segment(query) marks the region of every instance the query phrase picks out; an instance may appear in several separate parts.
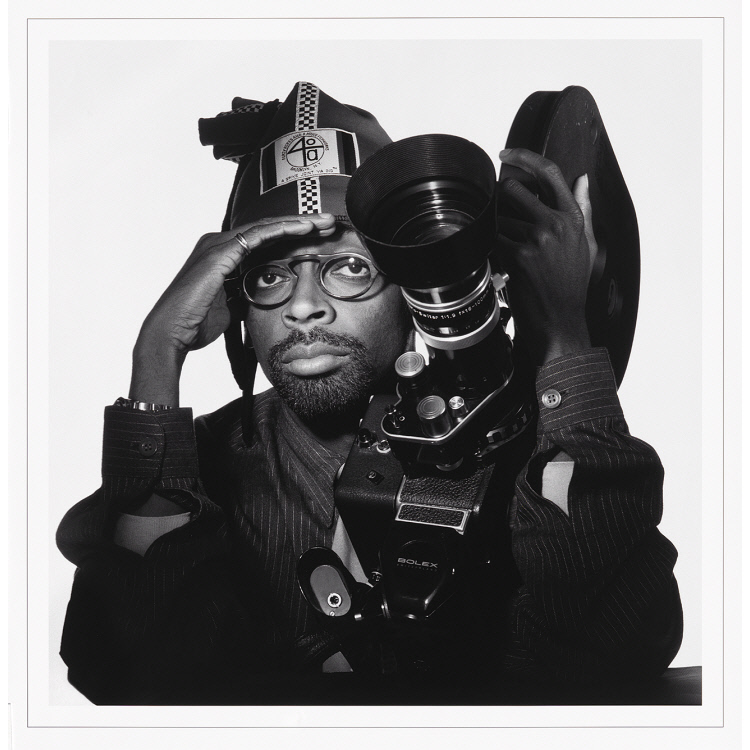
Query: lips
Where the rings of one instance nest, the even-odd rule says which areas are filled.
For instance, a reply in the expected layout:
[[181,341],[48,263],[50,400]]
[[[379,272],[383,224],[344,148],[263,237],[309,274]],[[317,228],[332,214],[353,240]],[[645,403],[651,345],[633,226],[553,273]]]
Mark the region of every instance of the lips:
[[331,372],[342,366],[350,353],[347,349],[324,342],[316,342],[309,344],[294,344],[281,355],[281,361],[287,371],[294,375],[301,377],[317,376]]

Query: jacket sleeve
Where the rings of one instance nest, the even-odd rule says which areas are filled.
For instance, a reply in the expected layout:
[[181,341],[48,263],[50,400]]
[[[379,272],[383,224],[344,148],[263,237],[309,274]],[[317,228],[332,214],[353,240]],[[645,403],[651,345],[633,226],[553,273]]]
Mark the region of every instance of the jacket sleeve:
[[[506,668],[519,674],[558,681],[585,683],[643,678],[660,674],[676,655],[682,639],[682,611],[673,569],[677,554],[674,546],[656,529],[662,514],[662,465],[653,448],[629,434],[616,393],[616,384],[605,348],[553,360],[537,373],[537,392],[540,415],[536,450],[516,483],[516,494],[511,509],[512,549],[522,583],[510,609],[511,648],[506,656]],[[562,450],[576,462],[568,492],[568,514],[540,494],[542,470],[549,460]]]
[[[252,654],[238,652],[236,644],[251,642],[254,623],[239,604],[229,562],[223,511],[205,496],[200,479],[191,409],[177,409],[153,414],[108,407],[105,412],[101,489],[72,508],[61,521],[56,538],[60,551],[77,566],[63,632],[61,655],[69,669],[69,681],[94,703],[172,703],[201,701],[201,694],[217,683],[223,683],[247,666]],[[155,492],[177,502],[192,515],[189,523],[158,538],[142,556],[112,542],[117,515],[137,507]]]

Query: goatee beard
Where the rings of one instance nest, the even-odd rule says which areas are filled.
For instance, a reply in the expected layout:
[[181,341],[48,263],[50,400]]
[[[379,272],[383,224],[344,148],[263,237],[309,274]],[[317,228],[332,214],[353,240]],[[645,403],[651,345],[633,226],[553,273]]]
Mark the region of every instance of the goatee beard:
[[[272,347],[268,354],[269,379],[287,405],[304,421],[311,422],[324,418],[335,418],[348,414],[365,405],[375,383],[377,375],[364,344],[355,337],[331,332],[321,327],[315,327],[306,332],[295,329],[283,340]],[[316,342],[321,342],[345,349],[350,353],[345,364],[333,372],[311,377],[298,377],[287,372],[282,365],[282,355],[292,347],[299,344],[308,345]]]

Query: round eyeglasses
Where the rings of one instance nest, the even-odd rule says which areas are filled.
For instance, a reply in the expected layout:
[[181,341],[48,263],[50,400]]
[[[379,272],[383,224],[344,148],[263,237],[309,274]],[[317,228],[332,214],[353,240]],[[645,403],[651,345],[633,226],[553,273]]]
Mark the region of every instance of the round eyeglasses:
[[290,299],[295,289],[298,277],[294,268],[300,263],[308,261],[318,262],[318,280],[321,287],[328,296],[343,300],[354,299],[363,295],[371,289],[378,275],[378,271],[370,259],[355,253],[339,253],[331,255],[305,254],[282,260],[277,260],[250,268],[243,277],[243,288],[246,298],[252,303],[259,306],[273,306],[281,304]]

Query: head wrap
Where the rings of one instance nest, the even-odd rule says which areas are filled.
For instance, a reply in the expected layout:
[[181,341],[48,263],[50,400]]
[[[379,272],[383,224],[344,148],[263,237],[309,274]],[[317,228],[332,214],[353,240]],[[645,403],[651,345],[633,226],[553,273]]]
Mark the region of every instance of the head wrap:
[[298,82],[282,104],[277,100],[265,103],[239,98],[233,99],[233,111],[198,121],[201,144],[214,146],[214,157],[238,162],[238,170],[223,226],[227,230],[260,218],[311,213],[331,213],[342,219],[346,217],[345,194],[349,179],[362,161],[392,141],[373,116],[364,110],[338,102],[310,82]]

